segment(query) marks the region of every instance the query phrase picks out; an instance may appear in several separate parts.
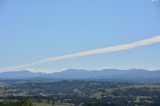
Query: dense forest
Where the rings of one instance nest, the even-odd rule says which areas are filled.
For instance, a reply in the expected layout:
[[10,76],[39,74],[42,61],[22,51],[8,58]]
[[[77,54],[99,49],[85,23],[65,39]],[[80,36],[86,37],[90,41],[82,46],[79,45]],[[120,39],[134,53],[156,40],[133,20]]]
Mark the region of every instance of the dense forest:
[[140,106],[160,106],[160,84],[154,84],[132,83],[126,83],[106,81],[102,81],[82,80],[72,80],[74,81],[62,80],[64,81],[54,82],[34,82],[12,81],[1,81],[0,88],[0,106],[136,106],[134,105]]

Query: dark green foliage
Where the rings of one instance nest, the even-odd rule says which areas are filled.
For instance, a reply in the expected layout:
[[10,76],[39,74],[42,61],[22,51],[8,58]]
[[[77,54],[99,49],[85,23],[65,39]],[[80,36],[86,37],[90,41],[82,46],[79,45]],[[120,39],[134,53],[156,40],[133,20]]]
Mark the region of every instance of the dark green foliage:
[[[33,102],[34,103],[44,103],[44,102],[52,105],[53,106],[57,103],[68,103],[73,105],[78,106],[81,104],[81,106],[133,106],[137,105],[152,106],[160,106],[160,84],[149,84],[127,83],[110,82],[104,81],[79,81],[81,80],[68,81],[64,80],[66,81],[56,82],[49,82],[43,83],[45,82],[39,82],[17,83],[10,85],[4,87],[5,91],[5,101],[3,96],[0,97],[0,99],[6,102],[0,102],[0,106],[34,106]],[[22,94],[25,96],[20,96]]]
[[0,106],[33,106],[32,102],[29,100],[17,100],[17,102],[13,101],[0,102]]
[[17,102],[16,105],[17,106],[33,106],[32,102],[29,100],[21,100]]

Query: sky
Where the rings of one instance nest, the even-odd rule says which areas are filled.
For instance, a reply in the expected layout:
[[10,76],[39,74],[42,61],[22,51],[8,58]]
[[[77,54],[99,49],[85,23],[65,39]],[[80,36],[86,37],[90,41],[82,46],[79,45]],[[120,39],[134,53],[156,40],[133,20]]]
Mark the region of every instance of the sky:
[[[0,72],[9,71],[13,71],[23,69],[28,69],[34,72],[52,72],[61,71],[65,69],[69,69],[73,68],[78,69],[83,69],[94,70],[108,68],[125,69],[140,68],[152,70],[160,70],[160,43],[157,43],[145,46],[133,48],[128,50],[105,53],[84,56],[54,61],[31,65],[30,67],[24,67],[17,69],[11,68],[26,64],[30,64],[53,57],[62,56],[100,48],[105,48],[130,43],[160,36],[160,1],[156,0],[46,0],[26,0],[28,1],[20,0],[0,0]],[[4,70],[9,68],[11,70]]]

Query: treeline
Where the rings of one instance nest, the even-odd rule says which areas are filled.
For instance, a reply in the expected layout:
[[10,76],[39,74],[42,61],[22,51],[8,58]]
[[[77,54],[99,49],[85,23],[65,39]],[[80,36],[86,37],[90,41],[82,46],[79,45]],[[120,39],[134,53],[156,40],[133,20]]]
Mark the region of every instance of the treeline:
[[11,100],[13,101],[8,100],[0,102],[0,106],[33,106],[33,104],[31,100],[21,99],[23,100]]

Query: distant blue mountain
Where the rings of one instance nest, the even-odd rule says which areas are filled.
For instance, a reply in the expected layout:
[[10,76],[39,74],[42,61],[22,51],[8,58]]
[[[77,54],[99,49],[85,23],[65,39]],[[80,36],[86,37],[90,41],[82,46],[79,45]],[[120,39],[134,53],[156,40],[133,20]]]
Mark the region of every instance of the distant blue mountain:
[[44,75],[41,73],[33,73],[27,70],[20,70],[22,71],[18,71],[6,72],[0,73],[0,79],[25,79],[39,77]]
[[65,79],[89,79],[93,80],[91,79],[108,80],[114,80],[125,81],[142,82],[146,81],[151,82],[160,82],[160,70],[158,71],[151,71],[140,69],[121,70],[115,69],[106,69],[98,71],[91,71],[76,69],[68,69],[70,70],[66,70],[61,72],[54,73],[47,76],[50,78]]
[[160,70],[155,71],[151,71],[140,69],[121,70],[115,69],[105,69],[97,71],[96,70],[92,71],[90,71],[82,69],[69,69],[61,72],[57,72],[48,74],[40,73],[33,73],[29,71],[25,70],[19,71],[10,72],[6,72],[0,73],[0,79],[24,79],[39,78],[44,79],[42,78],[53,79],[70,80],[78,79],[82,80],[86,79],[93,80],[105,80],[118,81],[122,81],[139,82],[149,82],[160,83]]

